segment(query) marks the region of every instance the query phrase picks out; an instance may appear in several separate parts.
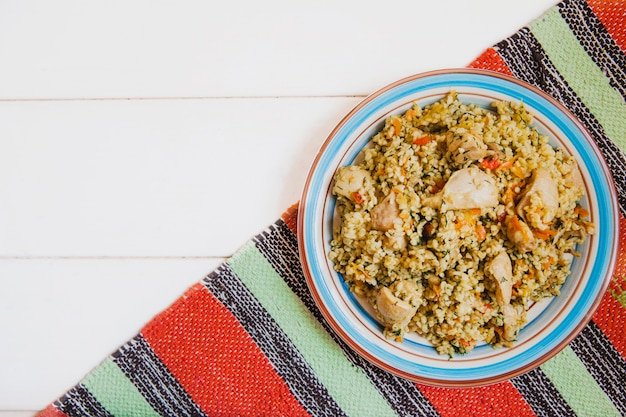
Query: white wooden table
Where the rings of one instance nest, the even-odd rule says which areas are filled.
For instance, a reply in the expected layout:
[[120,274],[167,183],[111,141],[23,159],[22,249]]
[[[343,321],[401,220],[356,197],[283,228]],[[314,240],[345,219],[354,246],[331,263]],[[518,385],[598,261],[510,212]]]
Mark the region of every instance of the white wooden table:
[[510,35],[557,3],[553,0],[345,1],[183,1],[0,0],[0,416],[31,416],[62,394],[182,293],[298,200],[307,172],[317,150],[337,122],[366,95],[399,78],[432,69],[467,66],[483,50]]

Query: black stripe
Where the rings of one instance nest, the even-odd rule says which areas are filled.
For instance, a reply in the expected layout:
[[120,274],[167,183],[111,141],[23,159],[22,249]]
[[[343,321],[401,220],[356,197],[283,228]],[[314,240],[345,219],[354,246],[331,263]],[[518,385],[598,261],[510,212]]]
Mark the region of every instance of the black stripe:
[[79,384],[68,391],[64,396],[58,399],[54,404],[55,407],[70,417],[113,417],[83,385]]
[[[510,69],[515,77],[539,88],[566,106],[583,124],[597,143],[612,174],[617,190],[619,204],[622,214],[626,216],[626,156],[611,139],[607,137],[602,126],[570,88],[567,83],[558,72],[528,28],[523,28],[514,35],[498,44],[494,47]],[[601,198],[606,196],[597,196]]]
[[230,310],[244,327],[272,364],[302,406],[312,415],[327,416],[344,416],[345,414],[331,396],[297,349],[278,325],[235,274],[226,262],[220,266],[203,280],[203,284]]
[[194,402],[149,346],[142,336],[138,335],[113,354],[113,360],[135,386],[153,409],[163,416],[196,417],[202,417],[206,416]]
[[539,367],[520,376],[511,379],[511,382],[514,386],[523,396],[536,415],[548,417],[559,416],[577,416],[547,376],[543,372]]
[[589,372],[597,382],[620,413],[626,416],[626,362],[617,351],[601,330],[595,323],[591,322],[570,345],[573,350],[584,364]]
[[376,388],[387,400],[397,414],[403,416],[435,416],[439,415],[432,405],[419,390],[413,382],[395,376],[373,365],[357,354],[342,340],[338,338],[317,307],[310,293],[304,277],[299,255],[296,237],[284,221],[280,220],[255,238],[256,245],[277,272],[342,349],[347,358],[355,365],[362,369]]
[[557,5],[561,15],[588,54],[609,80],[610,85],[626,100],[626,56],[620,48],[614,41],[606,29],[585,1],[577,0],[566,0]]

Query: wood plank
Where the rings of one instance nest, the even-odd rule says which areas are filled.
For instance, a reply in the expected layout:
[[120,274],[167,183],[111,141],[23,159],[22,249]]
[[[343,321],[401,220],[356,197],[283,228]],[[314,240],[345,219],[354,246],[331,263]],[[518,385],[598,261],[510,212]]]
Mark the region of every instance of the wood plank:
[[10,257],[47,256],[228,256],[254,235],[276,220],[284,210],[299,200],[307,173],[316,153],[334,126],[362,98],[354,97],[332,98],[294,98],[173,100],[0,102],[0,135],[3,145],[0,164],[0,256]]
[[389,4],[377,2],[323,0],[296,4],[285,0],[213,2],[198,1],[154,2],[149,0],[96,2],[31,0],[20,2],[4,2],[0,16],[0,98],[239,96],[330,95],[363,95],[407,75],[432,69],[465,66],[481,52],[538,16],[557,1],[529,0],[521,2],[447,0],[426,2],[403,0]]

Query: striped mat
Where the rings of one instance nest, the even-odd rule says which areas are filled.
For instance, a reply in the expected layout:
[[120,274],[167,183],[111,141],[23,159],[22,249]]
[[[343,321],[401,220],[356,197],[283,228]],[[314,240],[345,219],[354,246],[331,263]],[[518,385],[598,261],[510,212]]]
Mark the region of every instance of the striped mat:
[[589,130],[604,154],[617,185],[621,215],[619,256],[611,285],[593,319],[577,338],[558,355],[532,371],[502,383],[476,388],[437,388],[406,381],[370,365],[336,337],[316,307],[306,285],[298,255],[296,222],[297,205],[287,210],[281,218],[238,250],[235,255],[189,289],[173,304],[151,320],[139,334],[106,359],[76,385],[42,411],[39,416],[339,416],[626,416],[626,154],[626,2],[619,0],[565,0],[505,40],[488,49],[469,66],[507,73],[541,88],[567,106]]

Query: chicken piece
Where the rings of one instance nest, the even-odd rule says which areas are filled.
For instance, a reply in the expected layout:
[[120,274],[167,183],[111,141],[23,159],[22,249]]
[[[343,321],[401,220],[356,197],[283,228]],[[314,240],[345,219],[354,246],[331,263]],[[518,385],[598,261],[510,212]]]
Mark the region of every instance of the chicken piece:
[[512,264],[507,252],[503,250],[487,264],[486,269],[487,274],[492,277],[496,284],[496,300],[500,306],[504,306],[510,303],[512,292],[513,279],[512,268]]
[[414,282],[406,280],[401,280],[389,287],[382,287],[379,291],[376,297],[376,305],[383,321],[387,325],[392,325],[397,324],[403,327],[407,325],[410,320],[415,314],[421,302],[421,295],[418,291],[417,285]]
[[406,249],[407,245],[407,239],[406,234],[402,231],[395,231],[388,235],[383,236],[383,246],[388,249],[395,250],[402,250]]
[[523,192],[520,200],[516,207],[516,213],[524,220],[530,220],[527,215],[526,208],[532,205],[532,198],[534,194],[539,198],[540,202],[539,213],[538,211],[540,221],[544,224],[551,222],[554,218],[557,212],[559,205],[558,196],[558,188],[556,183],[547,169],[543,168],[538,168],[534,173],[531,181]]
[[506,234],[509,240],[522,252],[528,252],[533,250],[536,246],[535,238],[529,226],[516,215],[511,215],[506,222]]
[[424,206],[432,208],[441,208],[441,210],[473,209],[475,208],[494,207],[498,205],[498,191],[495,180],[492,176],[475,167],[464,168],[453,173],[440,192],[432,196],[422,199]]
[[372,228],[382,231],[387,231],[393,229],[395,224],[396,220],[401,220],[399,216],[399,211],[394,192],[390,192],[385,198],[370,211],[371,221]]
[[503,306],[501,310],[503,314],[503,338],[507,341],[511,342],[516,340],[520,327],[518,311],[510,304],[506,304],[508,305]]
[[450,133],[446,136],[447,154],[449,158],[458,164],[462,164],[479,160],[483,158],[487,155],[487,147],[484,142],[471,133],[467,132],[458,137]]
[[582,175],[578,166],[575,160],[572,165],[572,170],[566,174],[563,178],[565,186],[577,189],[582,194],[584,191],[584,181]]
[[354,200],[356,195],[364,196],[367,183],[371,181],[370,173],[364,169],[357,166],[340,167],[335,176],[335,183],[333,189],[333,193],[336,195],[340,195],[348,198]]
[[497,158],[497,159],[501,161],[505,160],[506,156],[505,152],[502,151],[501,147],[497,144],[493,142],[491,142],[486,145],[488,149],[488,154],[490,154]]

